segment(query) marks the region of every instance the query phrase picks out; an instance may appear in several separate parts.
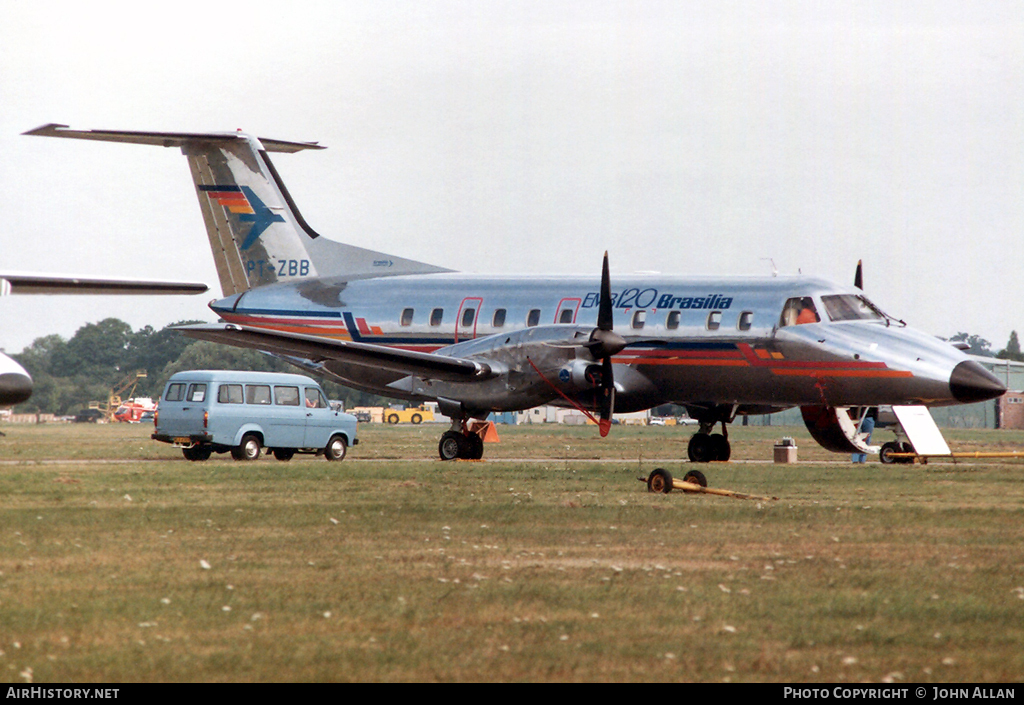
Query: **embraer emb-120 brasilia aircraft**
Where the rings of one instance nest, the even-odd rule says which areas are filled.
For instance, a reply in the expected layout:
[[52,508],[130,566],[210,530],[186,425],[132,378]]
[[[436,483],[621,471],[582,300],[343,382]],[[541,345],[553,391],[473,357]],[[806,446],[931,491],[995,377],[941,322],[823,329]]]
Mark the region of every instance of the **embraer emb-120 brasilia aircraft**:
[[481,458],[484,446],[470,423],[489,414],[550,404],[578,408],[592,415],[603,435],[609,432],[613,411],[632,412],[667,403],[682,404],[701,426],[688,445],[692,461],[727,460],[731,455],[726,426],[739,415],[768,413],[799,406],[813,438],[833,452],[861,452],[867,448],[857,431],[858,409],[883,405],[950,405],[991,399],[1006,391],[1000,381],[949,343],[915,330],[882,312],[860,290],[806,277],[725,278],[634,275],[611,280],[606,254],[602,276],[526,277],[471,275],[325,239],[305,223],[268,154],[321,148],[318,144],[254,138],[244,133],[172,133],[76,130],[52,123],[25,134],[176,147],[187,157],[225,297],[209,304],[223,322],[181,328],[188,336],[270,352],[344,385],[414,402],[433,400],[453,422],[438,442],[441,459]]

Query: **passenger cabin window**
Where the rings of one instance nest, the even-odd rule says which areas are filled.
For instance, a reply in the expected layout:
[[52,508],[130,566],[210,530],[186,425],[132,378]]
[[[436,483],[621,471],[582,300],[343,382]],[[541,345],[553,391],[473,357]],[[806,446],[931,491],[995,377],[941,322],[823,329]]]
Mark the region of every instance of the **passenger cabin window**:
[[218,395],[218,402],[230,404],[243,404],[243,389],[241,384],[223,384],[219,386]]
[[287,386],[275,386],[274,390],[276,403],[278,405],[299,406],[299,391],[297,387]]
[[739,317],[737,326],[740,331],[746,331],[751,330],[753,318],[753,312],[749,311],[742,311]]
[[475,318],[476,310],[475,308],[466,308],[463,313],[462,319],[461,323],[462,327],[467,328],[472,327]]
[[203,402],[206,395],[207,385],[204,383],[194,383],[189,386],[188,393],[186,397],[189,402]]
[[788,300],[785,305],[780,320],[780,327],[820,322],[820,318],[817,313],[816,308],[811,297],[796,297]]
[[404,308],[401,314],[400,321],[400,326],[409,326],[413,323],[414,309],[412,308]]
[[670,311],[666,319],[666,329],[671,330],[678,329],[680,322],[680,318],[681,314],[680,311]]
[[503,327],[505,323],[506,315],[506,309],[500,308],[494,311],[492,319],[492,327],[497,328]]
[[566,308],[561,311],[559,317],[559,323],[564,324],[569,324],[573,322],[573,317],[574,311],[570,308]]
[[443,318],[443,308],[436,308],[431,311],[429,323],[432,326],[440,326],[442,322]]
[[246,404],[252,404],[267,405],[271,404],[271,393],[269,385],[246,385],[245,389],[246,393]]
[[532,327],[538,325],[540,320],[540,309],[531,309],[528,314],[527,321],[527,326]]
[[186,386],[184,383],[174,383],[169,385],[164,397],[165,401],[181,401],[184,397]]
[[706,325],[707,330],[718,330],[721,324],[722,312],[720,311],[713,311],[708,314]]
[[634,329],[642,329],[645,325],[647,312],[644,310],[636,310],[632,316],[631,327]]
[[823,305],[831,321],[868,320],[875,320],[882,319],[883,315],[872,303],[862,296],[854,295],[830,295],[821,297]]
[[318,409],[328,408],[328,405],[319,389],[306,387],[305,390],[305,399],[307,408],[320,408]]

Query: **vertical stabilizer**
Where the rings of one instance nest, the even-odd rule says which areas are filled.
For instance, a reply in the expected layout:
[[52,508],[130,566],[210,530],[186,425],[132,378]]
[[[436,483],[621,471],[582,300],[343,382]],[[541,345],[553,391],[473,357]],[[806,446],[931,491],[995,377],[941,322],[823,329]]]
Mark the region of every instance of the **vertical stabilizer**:
[[306,224],[269,158],[269,152],[290,152],[323,148],[315,143],[293,142],[256,138],[241,132],[211,133],[184,133],[72,130],[62,125],[50,124],[25,133],[32,135],[179,147],[188,160],[224,296],[272,283],[329,277],[339,280],[349,280],[450,271],[443,268],[329,240],[320,236]]

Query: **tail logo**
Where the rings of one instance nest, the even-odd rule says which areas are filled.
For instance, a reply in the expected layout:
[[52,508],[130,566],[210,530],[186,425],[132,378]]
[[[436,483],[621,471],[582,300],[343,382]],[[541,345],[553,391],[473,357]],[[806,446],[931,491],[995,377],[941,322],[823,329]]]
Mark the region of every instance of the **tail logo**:
[[240,247],[242,251],[249,249],[270,225],[276,222],[285,222],[284,217],[270,210],[249,187],[234,185],[200,185],[198,189],[208,195],[211,199],[227,209],[229,213],[235,214],[240,222],[253,224]]

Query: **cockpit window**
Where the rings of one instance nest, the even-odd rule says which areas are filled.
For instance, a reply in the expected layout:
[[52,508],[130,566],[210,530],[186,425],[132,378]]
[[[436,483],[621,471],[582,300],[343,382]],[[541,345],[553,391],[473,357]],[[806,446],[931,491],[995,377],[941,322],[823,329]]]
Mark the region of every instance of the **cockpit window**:
[[881,320],[883,316],[880,311],[863,296],[848,294],[846,295],[834,295],[822,296],[822,302],[829,317],[833,322],[855,320]]
[[815,323],[821,321],[811,297],[796,297],[788,300],[785,305],[780,320],[780,327],[810,323]]

